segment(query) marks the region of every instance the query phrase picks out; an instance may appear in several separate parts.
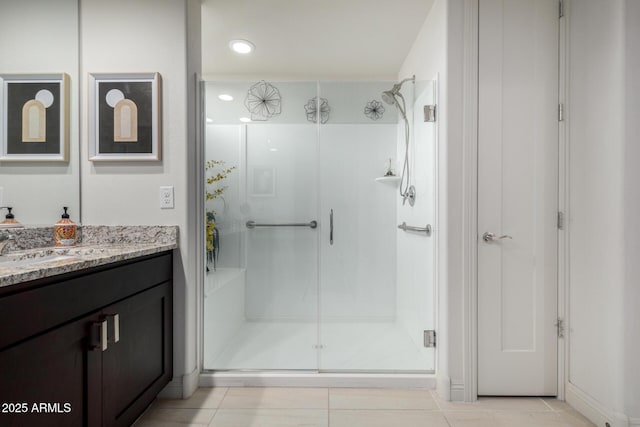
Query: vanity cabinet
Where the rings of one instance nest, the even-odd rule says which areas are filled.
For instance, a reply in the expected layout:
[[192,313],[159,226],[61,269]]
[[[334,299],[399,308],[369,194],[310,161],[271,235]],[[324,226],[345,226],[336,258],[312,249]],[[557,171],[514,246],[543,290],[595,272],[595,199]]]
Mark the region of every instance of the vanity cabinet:
[[160,254],[11,286],[0,289],[0,426],[130,426],[172,377],[172,254],[167,252]]
[[[106,308],[103,314],[109,316],[115,313],[119,316],[119,327],[120,331],[119,342],[109,345],[108,350],[102,353],[102,396],[103,426],[129,426],[144,410],[171,378],[171,364],[167,365],[172,359],[172,350],[171,339],[172,325],[170,321],[171,305],[171,287],[165,283]],[[146,393],[146,398],[138,400],[138,396]]]

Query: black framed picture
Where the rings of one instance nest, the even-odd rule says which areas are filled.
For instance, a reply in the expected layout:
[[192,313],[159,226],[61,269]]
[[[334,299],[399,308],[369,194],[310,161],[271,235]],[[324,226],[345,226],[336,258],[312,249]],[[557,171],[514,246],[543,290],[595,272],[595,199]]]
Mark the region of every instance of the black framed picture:
[[68,161],[69,141],[69,75],[63,74],[0,74],[0,161]]
[[89,99],[89,161],[128,161],[161,160],[161,77],[158,73],[98,74],[92,73],[90,77]]

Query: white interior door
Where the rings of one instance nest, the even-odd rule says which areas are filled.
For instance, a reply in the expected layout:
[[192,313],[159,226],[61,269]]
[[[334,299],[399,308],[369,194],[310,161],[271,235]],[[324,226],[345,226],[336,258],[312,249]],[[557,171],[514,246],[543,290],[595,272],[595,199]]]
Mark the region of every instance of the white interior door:
[[557,395],[557,333],[554,325],[557,318],[557,202],[558,180],[558,0],[479,0],[479,69],[478,262],[478,395]]

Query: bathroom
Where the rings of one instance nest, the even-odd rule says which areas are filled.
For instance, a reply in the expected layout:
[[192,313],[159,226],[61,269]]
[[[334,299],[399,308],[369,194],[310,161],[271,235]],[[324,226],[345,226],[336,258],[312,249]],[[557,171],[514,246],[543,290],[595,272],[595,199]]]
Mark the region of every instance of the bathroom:
[[[350,93],[364,130],[396,126],[394,151],[366,162],[374,176],[361,182],[367,190],[396,198],[384,230],[394,236],[386,245],[397,245],[394,257],[383,262],[395,262],[394,285],[405,286],[410,278],[433,283],[422,288],[420,331],[437,330],[436,349],[418,348],[433,355],[433,360],[418,369],[405,370],[392,365],[377,372],[357,372],[360,387],[380,387],[378,376],[383,374],[388,388],[427,387],[446,400],[472,401],[477,398],[476,284],[476,237],[486,231],[478,229],[476,180],[473,115],[474,39],[485,0],[443,0],[411,2],[400,8],[413,19],[405,25],[375,17],[374,6],[354,2],[350,12],[377,22],[376,33],[407,38],[401,53],[384,51],[379,62],[396,64],[391,71],[349,72],[349,57],[339,59],[345,70],[301,56],[300,61],[314,66],[314,73],[294,69],[255,71],[244,56],[245,69],[207,69],[204,36],[226,25],[209,26],[201,19],[213,12],[206,1],[57,1],[2,2],[2,40],[15,40],[0,46],[0,74],[59,72],[70,74],[70,140],[68,162],[0,162],[1,207],[10,203],[22,224],[51,224],[59,219],[62,206],[68,206],[72,219],[86,225],[177,225],[181,232],[173,263],[173,379],[162,393],[166,397],[188,397],[198,388],[237,380],[238,372],[208,372],[204,356],[206,349],[206,266],[204,226],[204,161],[218,159],[208,155],[199,134],[230,123],[207,125],[203,98],[209,84],[228,82],[244,86],[239,96],[241,105],[251,84],[266,80],[282,91],[295,84],[310,86],[301,98],[283,98],[283,109],[301,113],[300,123],[273,124],[313,128],[314,172],[308,197],[316,204],[301,218],[238,217],[244,239],[265,236],[277,230],[245,227],[248,220],[318,221],[319,229],[280,230],[289,233],[316,232],[313,256],[320,270],[327,261],[329,213],[332,208],[337,232],[340,199],[324,201],[315,189],[327,189],[330,177],[321,175],[323,164],[344,168],[340,152],[325,144],[330,126],[361,126],[340,117],[341,102],[327,95],[335,83],[372,83],[361,99]],[[565,1],[561,32],[568,47],[562,64],[566,79],[560,89],[566,106],[558,198],[571,232],[559,236],[559,287],[558,306],[572,339],[558,340],[558,395],[598,425],[634,425],[640,416],[637,375],[632,362],[637,354],[637,287],[637,248],[627,236],[637,236],[638,196],[632,185],[639,178],[632,162],[639,154],[631,139],[637,132],[637,97],[625,95],[639,91],[631,76],[638,73],[638,7],[633,0],[616,0],[607,8],[597,0]],[[158,72],[162,77],[162,152],[160,161],[102,162],[88,160],[88,73]],[[386,173],[388,157],[393,159],[395,172],[400,177],[404,152],[402,118],[394,106],[384,103],[386,123],[375,123],[363,115],[364,104],[413,74],[417,81],[404,83],[401,89],[411,113],[412,151],[427,147],[412,143],[422,129],[433,133],[432,157],[421,160],[410,151],[417,209],[432,208],[418,213],[402,201],[397,188],[374,180]],[[333,387],[325,378],[354,376],[357,369],[331,364],[325,373],[317,351],[301,372],[282,372],[270,385]],[[326,126],[306,121],[304,105],[315,96],[327,99],[331,108]],[[415,105],[429,81],[433,86],[433,103],[437,106],[436,123],[426,123]],[[25,28],[7,12],[19,7],[33,19],[46,10],[40,30],[46,30],[46,37],[32,29],[17,41]],[[319,306],[312,345],[326,344],[316,336],[330,332],[325,318],[331,306]],[[339,29],[345,6],[331,1],[316,13],[328,15]],[[331,37],[332,25],[313,38],[301,28],[293,37],[318,50],[315,40]],[[159,209],[159,187],[173,187],[175,209]],[[220,263],[233,253],[232,234],[221,234]],[[397,230],[400,223],[418,227],[433,226],[431,237]],[[593,227],[606,222],[597,250],[592,248]],[[254,372],[244,373],[248,385],[267,382]],[[263,42],[251,38],[258,56],[270,52]],[[323,275],[311,285],[323,297]],[[403,238],[420,246],[401,252]],[[345,232],[335,235],[334,250],[344,243]],[[592,336],[600,336],[606,345],[593,348]],[[273,377],[269,366],[258,366],[263,377]],[[281,19],[295,21],[298,16],[282,13]],[[219,51],[228,48],[229,37],[225,36]],[[349,188],[337,188],[347,201]],[[230,180],[240,176],[238,168],[229,175]],[[607,105],[606,115],[597,105]],[[252,6],[242,1],[246,12]]]

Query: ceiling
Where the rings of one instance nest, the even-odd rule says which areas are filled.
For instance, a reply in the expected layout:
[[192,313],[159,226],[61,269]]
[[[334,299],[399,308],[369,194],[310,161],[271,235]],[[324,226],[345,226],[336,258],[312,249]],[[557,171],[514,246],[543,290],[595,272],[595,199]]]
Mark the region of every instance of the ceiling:
[[[428,14],[434,0],[202,0],[202,42],[203,76],[208,79],[274,78],[286,79],[395,79],[399,70]],[[232,52],[227,45],[231,39],[248,39],[256,45],[256,51],[249,55],[242,55]]]

